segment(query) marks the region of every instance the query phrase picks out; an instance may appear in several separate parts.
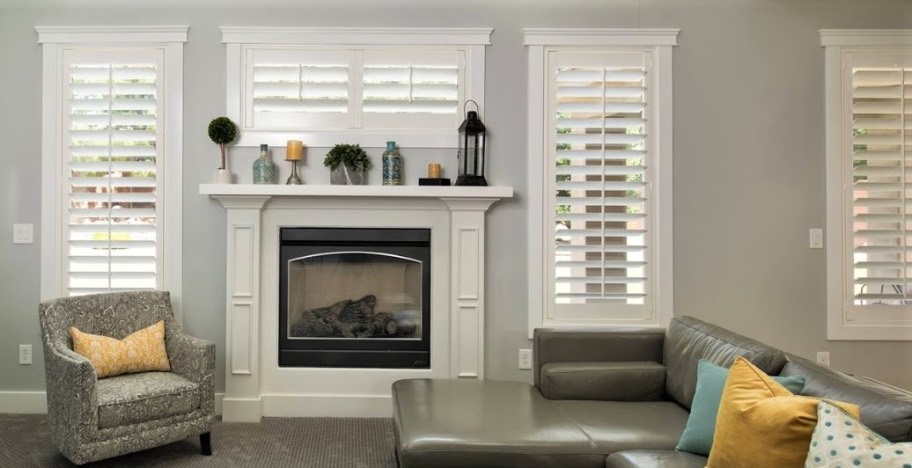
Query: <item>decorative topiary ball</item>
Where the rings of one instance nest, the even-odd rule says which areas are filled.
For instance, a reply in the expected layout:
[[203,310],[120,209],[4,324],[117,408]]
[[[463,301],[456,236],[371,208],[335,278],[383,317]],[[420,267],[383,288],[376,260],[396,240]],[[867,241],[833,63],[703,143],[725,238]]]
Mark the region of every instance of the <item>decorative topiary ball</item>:
[[208,124],[208,135],[213,142],[220,145],[225,145],[231,143],[236,138],[237,132],[237,125],[227,117],[222,116],[214,119]]

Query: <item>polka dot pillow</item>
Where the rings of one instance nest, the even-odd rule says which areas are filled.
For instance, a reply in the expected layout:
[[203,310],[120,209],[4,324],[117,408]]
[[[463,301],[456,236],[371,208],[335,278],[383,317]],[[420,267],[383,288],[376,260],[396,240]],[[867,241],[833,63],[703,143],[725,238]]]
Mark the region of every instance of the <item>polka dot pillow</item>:
[[912,442],[900,443],[891,443],[859,422],[843,410],[823,399],[818,405],[818,422],[813,433],[805,467],[826,467],[830,468],[873,467],[912,468]]

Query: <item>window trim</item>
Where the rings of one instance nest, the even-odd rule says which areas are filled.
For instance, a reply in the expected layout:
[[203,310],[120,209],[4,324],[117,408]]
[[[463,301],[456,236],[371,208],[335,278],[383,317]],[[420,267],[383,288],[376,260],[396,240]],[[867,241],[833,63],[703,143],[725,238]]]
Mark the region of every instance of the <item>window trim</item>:
[[[529,302],[528,335],[531,339],[533,329],[541,327],[581,327],[615,325],[629,325],[658,327],[667,326],[673,314],[673,275],[672,234],[673,230],[672,169],[673,136],[672,127],[672,47],[677,45],[678,29],[592,29],[524,28],[524,43],[528,50],[528,185],[529,197],[528,242],[528,296]],[[555,321],[546,320],[546,269],[550,267],[546,254],[544,231],[545,181],[547,159],[545,149],[547,117],[545,113],[547,96],[547,53],[552,50],[598,50],[621,47],[650,48],[654,55],[653,72],[656,76],[655,153],[662,156],[654,161],[656,182],[652,189],[656,200],[655,211],[652,215],[656,229],[654,281],[654,315],[646,320]]]
[[244,71],[243,50],[246,45],[288,45],[336,47],[347,46],[402,46],[414,48],[424,46],[449,46],[465,50],[466,79],[464,97],[476,101],[483,114],[485,89],[485,52],[493,28],[377,28],[355,27],[246,27],[221,26],[222,42],[227,46],[227,116],[239,124],[240,130],[236,146],[257,146],[262,143],[282,147],[291,136],[309,146],[329,147],[342,141],[361,144],[366,147],[384,147],[387,140],[394,139],[402,146],[436,148],[455,148],[457,144],[456,127],[446,134],[426,131],[418,132],[393,131],[373,132],[356,129],[344,131],[317,131],[295,132],[268,130],[247,130],[243,128],[242,78]]
[[825,74],[826,206],[826,224],[830,239],[826,248],[826,294],[827,340],[878,340],[889,341],[912,340],[912,324],[907,319],[888,323],[862,319],[854,320],[847,316],[850,297],[847,288],[849,281],[846,262],[846,242],[852,242],[846,228],[846,209],[844,197],[843,167],[846,145],[852,146],[851,140],[845,137],[844,126],[847,122],[848,115],[843,68],[843,61],[846,53],[904,51],[912,54],[912,29],[883,29],[873,30],[851,29],[820,29],[820,45],[825,48]]
[[61,172],[63,157],[61,149],[62,61],[64,48],[76,46],[132,46],[161,49],[164,55],[164,92],[163,100],[165,104],[163,154],[164,179],[162,188],[164,217],[162,231],[163,258],[161,262],[162,288],[170,292],[176,316],[181,321],[182,265],[182,215],[183,45],[187,40],[188,26],[111,26],[95,27],[39,26],[35,28],[43,50],[42,91],[42,156],[41,273],[40,296],[42,301],[65,295],[64,251],[61,221],[63,216],[65,185]]

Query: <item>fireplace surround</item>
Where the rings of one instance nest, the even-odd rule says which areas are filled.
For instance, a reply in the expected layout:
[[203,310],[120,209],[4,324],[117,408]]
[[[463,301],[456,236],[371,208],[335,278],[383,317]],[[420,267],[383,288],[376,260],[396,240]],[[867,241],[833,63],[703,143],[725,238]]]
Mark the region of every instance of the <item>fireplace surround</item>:
[[[218,201],[226,210],[226,342],[222,352],[225,360],[225,388],[221,406],[223,421],[256,421],[265,416],[389,417],[392,410],[390,384],[404,378],[484,379],[484,351],[485,295],[484,280],[486,211],[499,200],[512,197],[512,187],[348,186],[231,185],[202,184],[199,192]],[[429,323],[421,331],[429,336],[429,368],[284,367],[279,365],[279,276],[281,229],[289,227],[328,228],[418,229],[430,232],[430,262]]]

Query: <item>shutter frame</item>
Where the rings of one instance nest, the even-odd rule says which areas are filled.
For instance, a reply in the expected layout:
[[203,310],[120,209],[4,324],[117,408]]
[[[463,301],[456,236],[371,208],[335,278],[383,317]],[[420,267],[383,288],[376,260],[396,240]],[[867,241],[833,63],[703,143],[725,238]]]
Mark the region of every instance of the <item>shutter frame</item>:
[[[652,278],[656,274],[653,268],[653,237],[649,216],[654,210],[654,202],[649,194],[652,121],[650,105],[654,80],[652,74],[653,53],[649,50],[620,50],[606,52],[550,51],[547,57],[549,82],[548,129],[550,133],[546,153],[551,165],[548,198],[550,202],[545,227],[552,230],[546,237],[548,255],[554,262],[549,272],[546,320],[647,320],[656,316]],[[555,223],[571,224],[568,229],[554,230]],[[558,214],[555,210],[562,205],[569,213]]]
[[64,50],[61,65],[63,84],[62,106],[64,111],[62,176],[68,187],[63,192],[63,239],[66,244],[62,270],[64,287],[70,295],[122,290],[157,289],[161,287],[162,230],[161,223],[163,200],[161,196],[163,163],[161,146],[163,127],[163,76],[164,50],[156,48],[142,50],[112,47],[87,47]]

